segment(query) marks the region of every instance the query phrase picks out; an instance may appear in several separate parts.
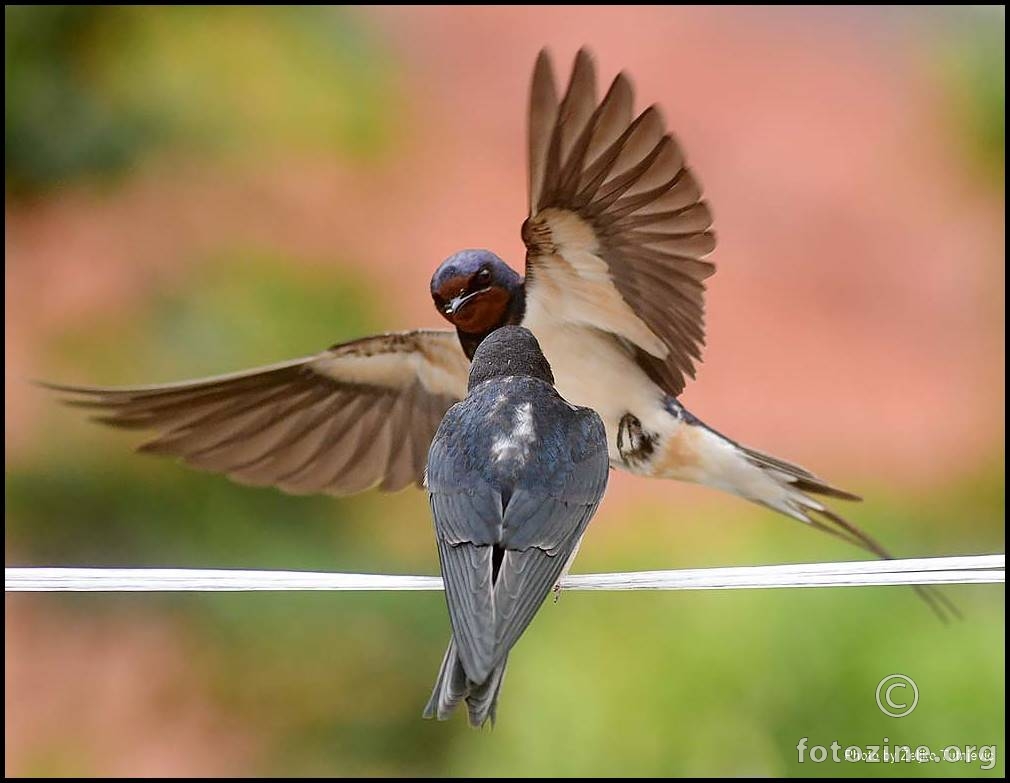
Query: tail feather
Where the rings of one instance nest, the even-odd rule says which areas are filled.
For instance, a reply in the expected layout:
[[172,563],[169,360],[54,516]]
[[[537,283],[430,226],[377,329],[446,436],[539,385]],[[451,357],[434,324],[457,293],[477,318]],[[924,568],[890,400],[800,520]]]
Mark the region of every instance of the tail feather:
[[493,669],[489,677],[483,684],[473,687],[466,698],[468,710],[468,718],[471,726],[478,727],[489,721],[493,727],[496,719],[497,702],[505,671],[505,661]]
[[[893,555],[866,532],[825,506],[816,496],[849,501],[861,501],[859,496],[833,486],[806,469],[763,452],[743,446],[709,427],[684,410],[685,432],[677,436],[669,447],[675,451],[688,452],[700,470],[686,476],[673,474],[673,478],[689,478],[735,494],[796,519],[812,528],[836,537],[882,559],[893,559]],[[915,586],[915,590],[942,621],[962,616],[955,605],[935,587]]]
[[862,501],[861,497],[852,493],[836,488],[802,467],[751,448],[739,446],[751,463],[767,471],[781,474],[792,486],[801,491],[848,501]]
[[432,694],[423,712],[423,717],[427,719],[436,718],[443,721],[448,718],[458,703],[466,696],[467,688],[465,672],[456,653],[454,640],[449,645],[443,658]]
[[[859,527],[808,495],[815,494],[840,499],[859,501],[860,497],[831,486],[806,470],[753,450],[741,447],[751,462],[776,479],[787,491],[778,501],[770,503],[762,499],[756,501],[777,511],[793,516],[813,528],[842,540],[882,559],[889,560],[894,559],[893,555],[871,536]],[[962,615],[954,603],[939,590],[933,587],[918,585],[912,588],[942,622],[947,623],[952,618],[960,619]],[[761,455],[759,460],[753,455]]]
[[450,641],[441,665],[432,694],[422,714],[427,719],[447,720],[461,701],[465,701],[471,726],[479,728],[490,721],[493,726],[495,720],[497,703],[507,661],[503,661],[494,667],[485,682],[477,683],[468,679],[456,650],[454,641]]
[[[892,554],[861,529],[827,508],[813,512],[822,516],[834,524],[837,528],[828,528],[829,531],[882,559],[889,560],[894,559]],[[956,605],[941,591],[934,587],[919,585],[914,585],[913,589],[941,621],[946,623],[952,619],[962,619],[962,614]],[[847,539],[841,531],[850,534]]]

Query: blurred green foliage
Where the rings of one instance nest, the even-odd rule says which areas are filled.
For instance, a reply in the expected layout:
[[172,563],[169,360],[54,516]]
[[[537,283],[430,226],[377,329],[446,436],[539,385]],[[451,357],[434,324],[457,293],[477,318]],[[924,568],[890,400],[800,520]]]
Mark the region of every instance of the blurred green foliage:
[[7,190],[28,191],[88,173],[120,171],[132,161],[139,149],[152,141],[155,129],[146,126],[139,114],[108,105],[92,83],[85,61],[102,18],[118,11],[86,6],[5,7],[5,173]]
[[[365,155],[382,150],[388,138],[388,116],[383,103],[390,98],[389,72],[379,51],[351,9],[328,7],[225,7],[14,6],[5,8],[5,173],[7,190],[16,194],[31,193],[67,181],[114,177],[141,160],[146,153],[183,148],[192,153],[235,156],[260,155],[278,148],[300,148]],[[221,41],[241,41],[241,45],[221,45]]]
[[[254,773],[269,775],[664,775],[755,774],[920,776],[977,773],[978,765],[798,765],[794,746],[804,736],[812,743],[946,745],[1003,742],[1003,593],[996,587],[951,589],[968,618],[946,628],[906,588],[708,593],[568,593],[548,604],[514,651],[495,732],[472,732],[461,718],[447,725],[419,719],[449,632],[442,598],[434,594],[299,594],[90,596],[51,600],[61,611],[158,614],[187,628],[193,673],[221,706],[263,738]],[[7,466],[7,546],[24,562],[106,565],[316,569],[373,572],[435,573],[437,566],[424,496],[414,489],[390,497],[373,493],[350,499],[300,498],[244,486],[127,451],[134,437],[81,423],[78,412],[53,409],[41,446],[28,462]],[[261,253],[229,252],[197,264],[183,281],[152,284],[150,297],[56,346],[51,365],[72,380],[139,381],[221,371],[308,352],[379,327],[360,281],[331,271],[337,264],[308,264]],[[766,512],[728,502],[720,519],[678,520],[675,485],[669,485],[670,506],[642,502],[615,515],[606,508],[583,548],[578,570],[617,570],[855,558],[853,550]],[[895,497],[869,486],[872,501],[857,509],[856,520],[906,554],[1003,551],[1003,470],[997,464],[960,486],[924,498]],[[883,716],[873,702],[876,683],[896,670],[915,678],[923,697],[917,712],[900,722]]]
[[1005,10],[995,7],[983,7],[944,26],[937,46],[942,77],[948,96],[945,108],[959,138],[964,138],[967,152],[984,178],[1002,187],[1005,167]]

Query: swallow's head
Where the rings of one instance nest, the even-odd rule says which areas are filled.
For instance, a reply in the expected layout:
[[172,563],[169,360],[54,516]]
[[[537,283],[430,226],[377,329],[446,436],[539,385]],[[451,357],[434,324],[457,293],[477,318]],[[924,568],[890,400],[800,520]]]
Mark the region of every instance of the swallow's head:
[[463,250],[452,255],[439,266],[432,278],[430,288],[434,304],[441,314],[462,332],[470,334],[484,334],[506,322],[515,297],[522,285],[522,278],[499,257],[487,250]]
[[473,357],[469,378],[469,388],[497,377],[516,376],[527,376],[537,378],[553,385],[554,377],[549,363],[544,355],[536,338],[530,330],[520,326],[507,325],[493,331],[480,343]]

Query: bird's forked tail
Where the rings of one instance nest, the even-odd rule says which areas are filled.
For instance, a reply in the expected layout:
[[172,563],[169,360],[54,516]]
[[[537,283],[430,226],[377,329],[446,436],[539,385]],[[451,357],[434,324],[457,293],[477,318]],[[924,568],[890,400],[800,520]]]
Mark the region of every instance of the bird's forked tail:
[[[678,405],[680,424],[661,447],[665,453],[657,456],[656,463],[662,469],[661,476],[705,484],[765,506],[847,542],[883,559],[893,559],[891,554],[870,535],[826,506],[819,498],[829,498],[848,501],[861,501],[859,496],[837,488],[802,467],[737,443],[709,427]],[[942,620],[961,616],[956,607],[938,590],[916,585],[915,590]],[[629,431],[625,437],[634,437],[635,432]]]
[[504,675],[507,659],[503,660],[492,669],[486,680],[478,684],[469,679],[457,654],[454,641],[450,641],[441,665],[431,697],[423,712],[423,717],[447,721],[460,701],[466,701],[470,725],[479,728],[489,721],[493,725],[496,713],[497,701]]

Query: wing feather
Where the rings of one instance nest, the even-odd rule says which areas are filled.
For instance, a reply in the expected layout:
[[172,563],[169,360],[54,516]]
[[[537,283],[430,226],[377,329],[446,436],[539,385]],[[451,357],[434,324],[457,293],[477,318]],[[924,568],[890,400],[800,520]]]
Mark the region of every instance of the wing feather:
[[529,190],[531,212],[536,210],[540,198],[540,190],[546,174],[547,159],[558,111],[557,97],[552,66],[546,51],[541,51],[536,62],[530,95],[529,158]]
[[453,331],[418,331],[387,334],[337,345],[320,354],[252,370],[179,383],[152,386],[102,387],[43,384],[65,396],[67,404],[90,411],[98,422],[121,429],[153,431],[156,435],[138,448],[142,452],[174,456],[199,469],[225,473],[240,483],[277,486],[291,493],[324,492],[341,496],[379,485],[390,492],[421,481],[428,447],[444,412],[465,394],[469,363]]
[[704,258],[715,249],[711,212],[676,140],[667,131],[662,116],[654,105],[634,118],[632,88],[625,74],[618,74],[601,102],[596,102],[593,58],[583,49],[576,58],[567,90],[558,105],[549,57],[542,51],[534,73],[530,106],[530,213],[522,232],[527,249],[527,318],[577,323],[611,332],[631,349],[645,369],[671,394],[677,396],[693,373],[704,343],[704,280],[714,272],[714,266]]
[[484,682],[495,663],[493,607],[493,543],[500,534],[502,511],[500,496],[485,484],[477,484],[463,488],[468,475],[457,471],[460,461],[458,454],[445,452],[436,439],[430,460],[436,474],[441,470],[449,477],[455,476],[458,483],[448,492],[431,492],[430,500],[446,597],[455,641],[461,661],[469,679],[476,682]]

